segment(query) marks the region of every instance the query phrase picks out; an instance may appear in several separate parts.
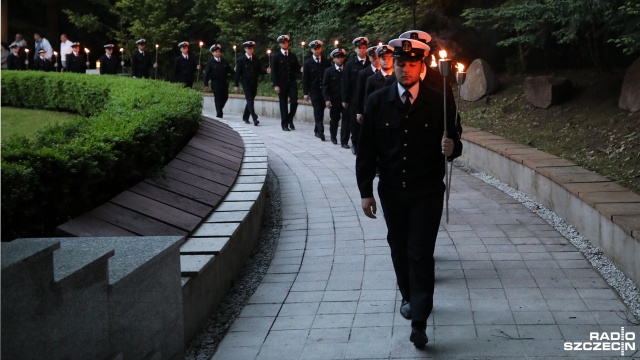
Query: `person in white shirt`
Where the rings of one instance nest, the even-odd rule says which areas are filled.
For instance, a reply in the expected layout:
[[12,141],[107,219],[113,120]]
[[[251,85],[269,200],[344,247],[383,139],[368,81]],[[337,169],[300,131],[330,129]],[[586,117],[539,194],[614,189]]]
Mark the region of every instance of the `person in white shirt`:
[[39,50],[44,49],[46,52],[46,59],[51,60],[51,58],[53,54],[53,50],[51,45],[49,41],[45,38],[41,36],[41,34],[36,32],[34,35],[35,44],[35,48],[34,61],[39,55]]
[[66,34],[61,34],[60,39],[61,42],[60,47],[60,60],[62,64],[62,69],[66,68],[66,55],[72,53],[72,47],[73,42],[71,42],[68,38]]

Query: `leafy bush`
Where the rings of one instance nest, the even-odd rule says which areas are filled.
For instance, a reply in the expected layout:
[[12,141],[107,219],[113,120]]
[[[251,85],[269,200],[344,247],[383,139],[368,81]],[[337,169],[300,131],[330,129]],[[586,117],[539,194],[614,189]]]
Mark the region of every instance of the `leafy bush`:
[[2,144],[1,182],[2,186],[2,241],[27,236],[48,236],[62,222],[98,206],[125,189],[158,171],[179,152],[197,130],[201,118],[202,97],[196,92],[171,83],[107,76],[89,76],[82,74],[2,71],[2,105],[73,112],[84,116],[75,121],[41,129],[33,139],[15,136]]

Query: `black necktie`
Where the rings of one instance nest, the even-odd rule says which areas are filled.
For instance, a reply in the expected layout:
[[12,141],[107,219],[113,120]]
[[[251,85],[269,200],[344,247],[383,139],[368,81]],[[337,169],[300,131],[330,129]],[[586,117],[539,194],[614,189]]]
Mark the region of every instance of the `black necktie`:
[[288,55],[288,53],[286,52],[284,52],[284,56],[287,57]]
[[404,99],[405,97],[404,106],[405,112],[407,112],[411,106],[411,102],[410,99],[412,96],[410,92],[409,91],[405,91],[403,94]]

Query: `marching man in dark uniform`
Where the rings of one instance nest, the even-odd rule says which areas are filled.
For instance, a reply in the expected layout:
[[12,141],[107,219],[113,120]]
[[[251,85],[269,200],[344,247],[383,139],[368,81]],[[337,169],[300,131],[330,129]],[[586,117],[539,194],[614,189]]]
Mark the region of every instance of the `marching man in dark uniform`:
[[371,65],[359,71],[356,84],[356,122],[357,120],[356,132],[352,134],[352,139],[356,137],[356,140],[351,142],[358,144],[360,125],[362,123],[364,110],[365,98],[366,82],[369,77],[376,74],[380,71],[380,64],[378,56],[376,52],[377,46],[373,46],[368,48],[366,52],[370,64]]
[[104,45],[105,53],[99,58],[100,64],[100,74],[103,75],[108,74],[113,75],[117,74],[118,63],[117,59],[112,56],[115,45],[113,44]]
[[209,81],[211,81],[211,89],[214,95],[214,99],[216,111],[216,117],[223,118],[223,109],[228,99],[228,79],[229,75],[234,75],[235,73],[227,61],[221,58],[221,45],[215,44],[210,47],[210,50],[213,56],[207,63],[204,75],[204,86],[208,86]]
[[266,71],[262,68],[258,59],[253,56],[254,49],[255,45],[255,41],[247,41],[242,44],[245,51],[245,54],[236,59],[236,71],[234,79],[234,92],[237,93],[239,84],[242,84],[244,95],[245,93],[246,105],[243,114],[243,119],[245,123],[249,124],[249,116],[251,116],[256,127],[259,124],[258,117],[254,109],[254,102],[257,92],[258,76],[261,74],[266,74]]
[[149,54],[145,52],[146,44],[146,39],[140,39],[136,41],[137,49],[131,55],[131,68],[133,78],[149,78],[149,72],[151,68],[151,59]]
[[46,58],[47,51],[43,48],[42,48],[38,51],[38,56],[35,58],[34,63],[34,67],[33,69],[37,71],[43,71],[47,72],[55,70],[51,61],[51,60]]
[[10,53],[7,58],[7,70],[24,70],[24,63],[21,59],[19,53],[19,46],[16,42],[12,42],[9,47]]
[[[367,46],[370,41],[365,37],[358,37],[351,42],[355,47],[356,56],[345,63],[344,70],[342,92],[343,106],[347,111],[347,120],[343,119],[341,133],[342,147],[346,149],[350,149],[348,142],[349,134],[351,134],[352,144],[352,153],[356,155],[357,141],[354,134],[360,127],[356,120],[356,95],[357,76],[359,71],[371,65],[366,55]],[[344,137],[348,139],[344,143]]]
[[195,71],[199,70],[200,66],[193,57],[189,57],[189,43],[185,41],[178,43],[181,54],[175,59],[174,63],[173,78],[173,82],[177,82],[182,83],[185,87],[190,88],[193,86]]
[[323,42],[320,40],[315,40],[309,43],[313,56],[306,60],[303,65],[303,92],[305,101],[311,99],[312,106],[314,111],[315,126],[314,130],[315,136],[325,142],[324,127],[323,121],[324,117],[325,104],[322,89],[323,80],[325,69],[329,67],[329,63],[321,57]]
[[[345,49],[335,49],[329,54],[335,64],[325,70],[322,85],[324,99],[326,108],[330,109],[330,134],[332,143],[337,145],[337,134],[338,124],[342,118],[342,127],[349,126],[344,124],[347,118],[346,111],[343,107],[342,102],[342,91],[343,75],[344,71],[343,67],[346,54]],[[341,131],[341,144],[348,143],[348,133]]]
[[76,42],[71,45],[72,51],[71,53],[66,55],[66,65],[65,72],[85,73],[86,67],[85,61],[83,55],[79,51],[79,46],[80,46],[79,42]]
[[397,82],[372,93],[367,101],[359,146],[356,161],[356,173],[364,213],[367,217],[376,218],[377,205],[373,193],[373,181],[376,175],[376,158],[380,170],[378,192],[388,231],[387,237],[399,289],[403,297],[403,301],[400,312],[403,317],[411,319],[412,330],[409,340],[420,349],[427,344],[426,324],[433,307],[434,277],[434,249],[443,208],[445,163],[445,158],[450,161],[462,154],[462,144],[454,127],[454,113],[447,112],[447,128],[453,130],[445,135],[443,122],[444,114],[442,92],[428,87],[419,79],[425,65],[423,61],[429,50],[427,44],[411,39],[394,39],[388,44],[394,47],[394,71]]
[[380,64],[380,71],[373,75],[367,78],[365,89],[365,103],[370,94],[386,86],[387,79],[391,79],[395,80],[393,69],[394,60],[392,56],[393,52],[393,47],[386,45],[381,45],[376,48],[376,52],[378,56]]
[[[281,125],[283,131],[295,130],[293,123],[293,119],[296,113],[298,104],[297,99],[297,79],[300,72],[300,65],[297,57],[289,52],[289,43],[290,37],[287,35],[280,35],[277,39],[280,47],[280,51],[275,52],[272,58],[272,64],[270,64],[271,72],[271,77],[275,92],[278,93],[281,116]],[[290,107],[287,105],[290,101]]]

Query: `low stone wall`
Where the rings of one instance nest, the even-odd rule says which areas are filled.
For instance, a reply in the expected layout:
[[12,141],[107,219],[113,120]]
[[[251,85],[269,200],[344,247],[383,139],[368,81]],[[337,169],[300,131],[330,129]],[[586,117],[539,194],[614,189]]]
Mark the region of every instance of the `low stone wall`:
[[640,284],[640,196],[608,179],[565,160],[538,150],[489,133],[466,127],[463,134],[464,151],[459,160],[478,170],[491,175],[514,188],[524,192],[538,202],[555,212],[603,251],[606,256],[622,271],[637,284]]
[[179,246],[183,237],[139,237],[133,241],[129,238],[92,238],[77,238],[18,239],[9,243],[1,243],[2,265],[2,359],[184,359],[182,304],[180,277]]

